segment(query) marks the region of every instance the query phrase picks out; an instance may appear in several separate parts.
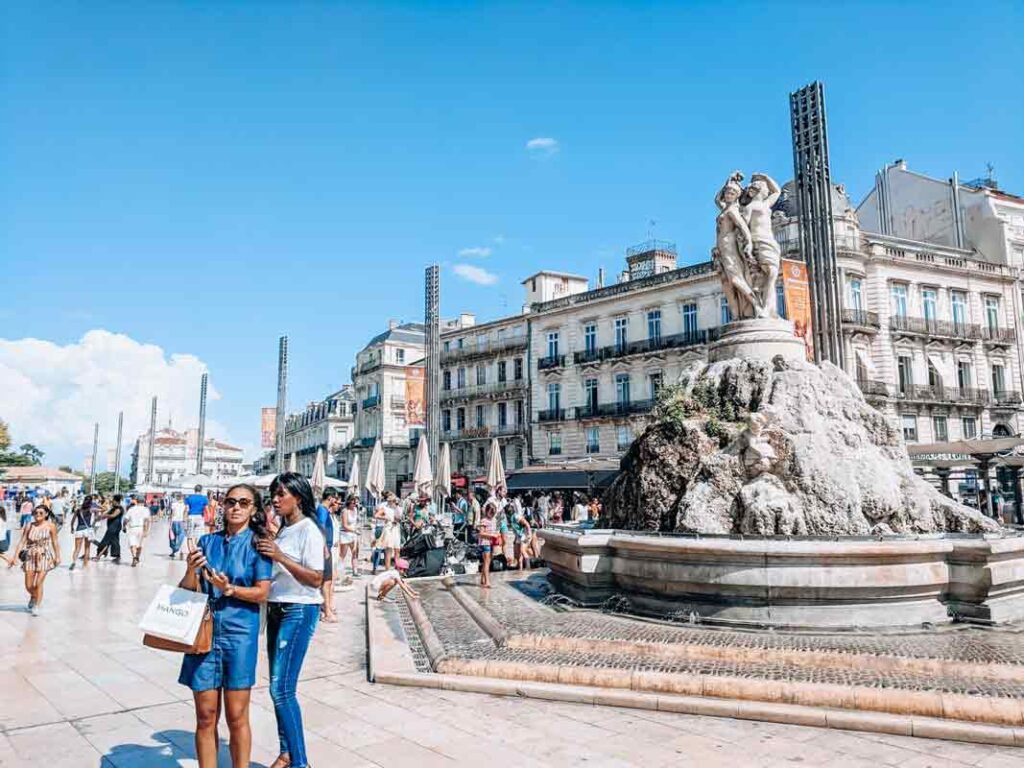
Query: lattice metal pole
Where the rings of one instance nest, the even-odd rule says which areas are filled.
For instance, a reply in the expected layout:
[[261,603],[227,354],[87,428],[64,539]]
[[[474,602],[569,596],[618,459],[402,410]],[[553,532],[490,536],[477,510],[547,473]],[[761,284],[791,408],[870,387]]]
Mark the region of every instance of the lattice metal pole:
[[119,413],[118,419],[117,434],[115,450],[114,473],[114,494],[119,493],[120,487],[120,474],[121,452],[123,421],[123,411]]
[[425,387],[426,409],[426,436],[432,468],[437,469],[439,456],[440,432],[440,409],[439,405],[440,373],[440,319],[439,314],[440,292],[440,265],[434,264],[427,267],[425,271]]
[[285,471],[286,466],[284,458],[286,410],[287,405],[288,347],[288,336],[280,336],[279,343],[278,379],[276,418],[275,462],[277,474]]
[[814,82],[790,94],[790,104],[795,186],[798,205],[799,227],[801,250],[808,272],[812,310],[815,362],[826,360],[845,368],[840,316],[841,310],[832,203],[832,191],[823,85],[819,82]]
[[196,460],[196,474],[200,476],[203,472],[206,412],[208,381],[208,374],[204,373],[201,379],[199,420],[198,431],[198,440]]
[[154,462],[155,438],[157,415],[157,397],[153,396],[151,404],[151,413],[150,426],[148,438],[148,450],[146,470],[146,482],[151,484],[154,483]]
[[94,436],[92,452],[92,456],[90,476],[90,494],[95,494],[96,488],[97,463],[98,459],[98,441],[99,425],[98,422],[94,424]]

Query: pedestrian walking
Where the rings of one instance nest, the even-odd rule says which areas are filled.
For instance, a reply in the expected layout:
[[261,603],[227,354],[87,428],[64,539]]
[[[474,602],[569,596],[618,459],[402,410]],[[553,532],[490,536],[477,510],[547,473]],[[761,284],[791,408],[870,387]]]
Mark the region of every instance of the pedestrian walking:
[[330,623],[337,623],[337,617],[334,609],[333,538],[333,515],[338,509],[339,497],[338,492],[333,488],[326,488],[322,495],[321,502],[317,507],[317,522],[325,537],[324,570],[321,591],[324,599],[322,605],[322,619]]
[[110,510],[103,515],[106,524],[106,528],[103,538],[99,543],[97,552],[94,560],[100,560],[108,551],[115,563],[120,563],[120,539],[123,523],[124,509],[121,495],[115,495]]
[[[398,557],[401,546],[401,508],[397,497],[392,492],[385,492],[384,503],[376,508],[374,515],[375,520],[381,521],[381,532],[374,546],[384,551],[385,570],[391,570],[393,561]],[[376,562],[373,570],[376,572]]]
[[358,527],[359,517],[358,499],[355,495],[351,495],[346,498],[345,504],[340,514],[339,525],[339,530],[337,534],[339,557],[339,571],[344,572],[346,557],[351,554],[351,575],[353,579],[359,576],[358,560],[359,550],[359,531]]
[[202,492],[202,485],[196,485],[193,493],[187,496],[184,501],[187,508],[187,516],[186,535],[188,539],[198,540],[205,532],[204,513],[208,503],[208,499]]
[[17,498],[17,502],[19,510],[19,527],[22,528],[32,522],[33,516],[33,504],[31,499],[25,493],[20,493]]
[[0,556],[8,551],[10,547],[11,537],[11,532],[7,520],[7,510],[0,504]]
[[208,597],[213,620],[212,648],[207,654],[185,654],[178,682],[192,689],[196,716],[195,745],[199,768],[217,768],[217,729],[222,705],[229,729],[229,746],[233,768],[249,767],[251,754],[250,704],[251,690],[255,683],[260,623],[260,606],[269,596],[273,569],[272,562],[256,550],[256,540],[267,535],[265,516],[257,488],[243,484],[229,488],[221,506],[224,512],[224,527],[219,531],[202,536],[188,558],[188,570],[178,586],[204,592]]
[[180,559],[184,556],[182,549],[185,541],[187,508],[180,495],[175,495],[170,505],[170,520],[169,533],[170,555],[172,559],[176,556]]
[[93,530],[93,499],[92,495],[87,495],[72,515],[70,526],[74,542],[73,552],[70,570],[74,571],[81,550],[84,568],[88,566]]
[[298,473],[286,472],[276,477],[270,485],[272,504],[283,523],[275,538],[262,537],[257,540],[258,551],[274,561],[273,579],[268,600],[267,623],[267,643],[270,671],[270,691],[278,726],[280,753],[270,768],[307,768],[308,764],[300,709],[296,693],[299,674],[318,621],[323,597],[320,589],[323,579],[325,537],[316,522],[316,503],[308,480]]
[[125,514],[125,520],[132,557],[132,567],[136,567],[140,561],[144,540],[148,534],[151,522],[151,514],[149,508],[143,504],[141,500],[137,499]]
[[485,589],[490,589],[490,570],[494,548],[501,546],[502,539],[496,519],[498,508],[497,500],[492,497],[485,502],[477,529],[478,533],[478,545],[481,557],[480,574],[480,586]]
[[20,539],[12,553],[7,557],[8,567],[13,567],[17,561],[21,561],[25,579],[25,588],[29,596],[28,608],[33,616],[38,616],[43,599],[43,587],[47,574],[60,564],[60,553],[57,527],[50,517],[49,510],[41,504],[34,507],[32,520],[22,531]]

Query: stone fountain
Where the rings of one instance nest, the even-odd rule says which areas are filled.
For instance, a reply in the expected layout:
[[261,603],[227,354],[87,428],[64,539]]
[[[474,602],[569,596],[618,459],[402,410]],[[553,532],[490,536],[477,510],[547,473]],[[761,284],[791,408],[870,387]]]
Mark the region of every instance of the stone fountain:
[[638,611],[657,615],[687,613],[702,621],[789,627],[903,627],[962,619],[995,622],[1024,619],[1024,540],[978,512],[943,495],[913,471],[900,431],[866,402],[856,384],[836,365],[808,363],[804,342],[773,309],[781,252],[771,230],[771,211],[780,187],[766,174],[754,174],[745,190],[739,172],[731,175],[714,200],[719,207],[713,256],[734,319],[708,349],[708,361],[695,364],[663,396],[653,420],[622,461],[622,472],[605,496],[606,530],[581,532],[559,529],[544,530],[545,552],[554,586],[579,601],[592,604],[624,595]]

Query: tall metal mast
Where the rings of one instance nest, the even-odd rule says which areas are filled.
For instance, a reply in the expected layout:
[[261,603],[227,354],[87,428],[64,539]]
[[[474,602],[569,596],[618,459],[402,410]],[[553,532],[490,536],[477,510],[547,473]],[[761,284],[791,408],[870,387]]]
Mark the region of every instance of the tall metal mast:
[[123,424],[123,411],[120,411],[118,417],[117,434],[115,450],[114,473],[114,494],[119,493],[120,487],[120,475],[121,453],[122,434]]
[[153,396],[151,404],[151,415],[149,432],[148,437],[148,449],[146,471],[146,482],[150,484],[154,483],[154,461],[155,439],[157,412],[157,397]]
[[435,264],[425,268],[425,364],[426,438],[432,467],[436,469],[439,456],[440,426],[439,391],[440,387],[440,322],[439,313],[440,291],[440,272],[439,265]]
[[276,418],[276,429],[275,456],[276,470],[279,474],[285,470],[286,466],[284,457],[287,396],[288,336],[280,336],[279,343],[278,379]]
[[807,266],[811,297],[815,362],[826,360],[844,368],[844,350],[842,340],[839,284],[832,204],[832,190],[823,85],[816,81],[790,94],[790,104],[794,170],[801,250]]
[[200,399],[198,434],[198,442],[196,460],[196,474],[199,475],[203,473],[203,467],[205,436],[206,406],[207,402],[208,373],[204,373],[201,378]]
[[98,437],[99,425],[97,421],[94,425],[94,435],[92,452],[92,456],[90,476],[90,494],[95,494],[98,454]]

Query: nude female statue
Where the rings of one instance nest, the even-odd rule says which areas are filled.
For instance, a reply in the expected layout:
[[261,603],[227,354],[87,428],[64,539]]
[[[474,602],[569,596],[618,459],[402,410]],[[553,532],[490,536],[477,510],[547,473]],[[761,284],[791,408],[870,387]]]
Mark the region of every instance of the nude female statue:
[[777,183],[766,174],[754,173],[751,177],[751,182],[741,196],[742,214],[748,224],[752,244],[753,260],[749,274],[749,282],[762,309],[756,316],[761,317],[775,317],[775,289],[780,265],[781,251],[772,231],[772,207],[779,198],[781,190]]
[[722,283],[723,289],[733,317],[738,320],[762,315],[763,309],[762,303],[751,287],[748,277],[748,264],[753,258],[753,243],[750,230],[740,208],[739,201],[744,191],[740,185],[743,175],[737,171],[732,174],[716,196],[715,202],[721,211],[716,219],[716,245],[712,252]]

